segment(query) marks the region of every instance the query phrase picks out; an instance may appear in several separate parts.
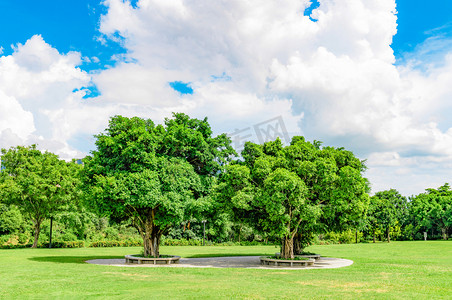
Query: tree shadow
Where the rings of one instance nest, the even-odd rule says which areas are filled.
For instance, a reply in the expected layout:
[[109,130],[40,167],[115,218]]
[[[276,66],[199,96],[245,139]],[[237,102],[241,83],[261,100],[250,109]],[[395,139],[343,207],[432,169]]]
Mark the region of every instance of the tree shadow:
[[102,259],[120,259],[125,257],[123,256],[108,256],[102,255],[104,256],[50,256],[34,257],[28,258],[29,260],[39,262],[65,263],[76,264],[85,264],[87,260]]

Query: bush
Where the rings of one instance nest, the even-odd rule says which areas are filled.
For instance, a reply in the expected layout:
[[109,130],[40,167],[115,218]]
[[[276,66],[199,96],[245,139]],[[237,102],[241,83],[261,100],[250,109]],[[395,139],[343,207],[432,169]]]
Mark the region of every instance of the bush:
[[0,237],[0,246],[4,245],[4,244],[8,243],[8,242],[10,239],[10,235],[3,235],[1,236]]
[[[56,242],[52,242],[52,248],[84,248],[85,246],[85,242],[83,241],[54,241]],[[47,242],[39,245],[37,246],[40,248],[47,248],[49,247],[49,243]]]
[[15,233],[19,232],[19,231],[24,224],[24,221],[22,215],[17,207],[13,205],[9,206],[3,205],[0,204],[0,233]]
[[77,240],[77,236],[73,233],[72,232],[69,232],[65,233],[58,237],[58,240],[61,241],[67,242],[71,241],[75,241]]
[[25,244],[30,240],[31,236],[27,233],[20,233],[18,236],[18,242],[21,244]]
[[161,240],[161,245],[168,246],[199,246],[203,245],[202,240],[192,239],[194,240],[179,239],[175,239],[165,238]]
[[[329,232],[325,234],[320,234],[314,241],[315,244],[325,245],[334,244],[342,244],[355,243],[356,241],[355,230],[349,229],[342,232],[336,233],[338,232]],[[362,232],[358,232],[358,242],[362,241],[363,234]]]
[[123,241],[95,241],[90,243],[89,247],[126,247],[139,246],[143,246],[142,241],[134,240],[125,240]]
[[120,240],[119,233],[118,229],[117,229],[113,227],[108,227],[104,230],[105,236],[107,240],[116,241]]

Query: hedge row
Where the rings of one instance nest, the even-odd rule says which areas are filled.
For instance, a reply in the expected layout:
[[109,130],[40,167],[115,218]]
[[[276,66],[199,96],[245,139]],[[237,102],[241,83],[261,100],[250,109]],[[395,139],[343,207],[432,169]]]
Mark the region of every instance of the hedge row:
[[89,246],[90,247],[126,247],[139,246],[143,246],[143,245],[142,241],[132,240],[126,240],[124,241],[101,241],[91,242]]
[[[134,240],[116,241],[104,240],[106,241],[96,241],[89,243],[85,243],[85,241],[58,241],[52,242],[52,248],[74,248],[93,247],[97,248],[102,247],[130,247],[137,246],[142,247],[143,245],[142,241],[138,240]],[[204,241],[196,239],[194,240],[179,239],[162,239],[161,244],[163,246],[202,246]],[[262,245],[262,243],[255,241],[251,242],[247,241],[237,242],[230,242],[216,243],[208,241],[205,241],[205,245],[212,246],[239,246]],[[19,244],[15,245],[11,244],[7,244],[0,246],[0,249],[6,249],[27,248],[31,247],[31,244]],[[49,248],[49,243],[40,243],[37,248]]]

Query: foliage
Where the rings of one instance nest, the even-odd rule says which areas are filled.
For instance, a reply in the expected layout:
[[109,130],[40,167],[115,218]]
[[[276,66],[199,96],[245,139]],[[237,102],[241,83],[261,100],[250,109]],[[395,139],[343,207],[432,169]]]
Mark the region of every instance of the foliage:
[[324,234],[320,234],[318,240],[314,243],[320,244],[323,242],[327,242],[330,244],[340,244],[355,243],[356,241],[356,234],[358,238],[359,241],[363,237],[363,233],[361,232],[357,232],[354,230],[349,228],[341,232],[328,232]]
[[143,246],[143,245],[142,241],[134,240],[126,240],[122,241],[116,240],[117,241],[111,240],[104,240],[102,241],[95,241],[90,243],[88,247],[93,247],[97,248],[102,247],[126,247]]
[[243,161],[238,161],[227,167],[221,176],[215,194],[216,201],[235,220],[244,220],[261,232],[278,237],[284,240],[281,253],[283,257],[293,257],[294,253],[301,252],[313,238],[313,233],[325,230],[340,230],[352,226],[362,218],[368,203],[368,181],[361,176],[365,168],[363,162],[356,158],[352,153],[341,148],[321,147],[319,142],[307,143],[303,137],[294,137],[290,146],[284,147],[279,139],[259,145],[247,142],[242,153]]
[[227,161],[229,156],[234,153],[229,144],[229,139],[224,135],[213,137],[207,119],[201,120],[191,119],[184,114],[174,114],[174,119],[165,119],[165,125],[155,126],[152,121],[138,118],[113,117],[105,133],[96,136],[97,151],[93,151],[93,156],[85,159],[85,180],[87,198],[95,200],[92,204],[101,212],[120,219],[129,218],[140,232],[144,242],[144,255],[159,256],[160,237],[173,226],[191,218],[195,214],[204,211],[208,203],[207,197],[214,182],[214,176]]
[[[226,135],[213,136],[207,120],[193,119],[184,114],[175,114],[161,125],[156,125],[150,120],[117,116],[111,119],[106,131],[96,136],[97,150],[85,159],[85,167],[59,160],[53,153],[37,151],[36,146],[2,149],[2,170],[0,174],[0,243],[12,247],[20,247],[32,241],[34,247],[48,243],[50,239],[50,216],[53,220],[52,242],[59,243],[81,240],[96,245],[136,245],[140,233],[148,252],[158,252],[161,237],[163,244],[186,245],[201,243],[205,229],[206,243],[210,245],[229,245],[273,242],[282,240],[288,244],[286,256],[299,253],[315,241],[319,243],[352,243],[363,236],[366,240],[401,239],[410,240],[423,239],[426,231],[429,239],[449,239],[452,227],[452,191],[447,183],[436,189],[429,188],[425,192],[407,199],[394,189],[377,192],[369,202],[367,181],[362,175],[366,165],[344,148],[324,147],[320,141],[307,142],[303,137],[294,137],[289,146],[284,146],[279,139],[259,145],[247,142],[239,160],[232,160],[235,154]],[[85,203],[78,203],[80,188],[84,191]],[[80,182],[79,174],[82,168],[83,182]]]
[[412,198],[410,204],[410,215],[412,224],[417,228],[423,231],[427,231],[435,229],[439,229],[441,232],[441,236],[446,241],[448,237],[448,233],[452,226],[452,191],[449,185],[447,183],[437,189],[433,189],[431,188],[427,189],[425,193],[422,193]]
[[33,222],[34,232],[34,238],[33,247],[37,247],[42,222],[49,217],[77,199],[77,188],[78,183],[77,178],[79,167],[74,163],[67,163],[61,160],[54,154],[37,150],[35,145],[28,147],[19,146],[8,150],[2,149],[2,165],[3,169],[0,175],[0,192],[6,204],[15,204],[22,211],[23,215]]
[[368,224],[374,235],[374,243],[376,232],[379,229],[386,232],[386,238],[389,243],[390,241],[390,233],[399,227],[397,226],[403,222],[408,214],[407,207],[407,199],[401,195],[396,189],[389,189],[391,190],[377,192],[371,199],[368,215]]
[[29,225],[24,219],[19,209],[16,205],[5,205],[0,203],[0,234],[17,234],[20,232],[24,232],[29,229]]

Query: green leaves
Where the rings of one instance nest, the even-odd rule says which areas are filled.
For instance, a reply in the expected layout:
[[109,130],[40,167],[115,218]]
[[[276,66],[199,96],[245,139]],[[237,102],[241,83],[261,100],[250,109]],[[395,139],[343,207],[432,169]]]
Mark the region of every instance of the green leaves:
[[268,218],[262,220],[264,227],[277,234],[281,238],[297,231],[300,220],[305,216],[307,189],[303,181],[294,173],[282,168],[278,168],[267,177],[264,182],[261,195],[258,198],[258,202],[264,209],[268,216]]
[[80,167],[74,163],[67,163],[61,160],[54,154],[37,150],[35,145],[28,147],[19,146],[8,150],[2,148],[2,165],[5,169],[0,174],[0,190],[5,203],[17,205],[22,211],[27,216],[32,220],[35,225],[35,244],[37,241],[42,221],[63,208],[70,203],[75,203],[79,195],[77,190],[79,182],[77,177]]
[[[94,204],[99,210],[119,218],[131,218],[145,239],[145,252],[148,247],[157,247],[161,235],[171,226],[188,219],[199,210],[204,211],[207,206],[208,197],[215,182],[214,178],[235,153],[230,144],[229,138],[225,135],[212,138],[212,131],[206,119],[202,120],[192,119],[185,114],[177,113],[170,119],[165,119],[165,124],[155,126],[151,120],[118,116],[113,117],[105,133],[97,136],[97,149],[92,156],[85,159],[84,182],[86,186],[85,193],[88,200],[94,199]],[[198,206],[197,199],[202,199]]]
[[447,183],[437,189],[428,188],[425,193],[422,193],[413,198],[409,204],[410,214],[413,218],[412,222],[420,229],[426,231],[432,229],[439,229],[442,233],[443,239],[447,239],[447,233],[452,226],[452,191],[450,187]]
[[312,143],[308,142],[302,137],[294,137],[290,146],[283,146],[279,139],[259,145],[247,141],[242,152],[243,161],[237,161],[235,165],[227,167],[219,180],[219,184],[216,190],[216,198],[223,208],[232,214],[236,222],[245,221],[261,231],[280,237],[293,238],[293,234],[298,232],[305,245],[314,231],[319,230],[319,222],[325,228],[332,230],[339,230],[351,225],[362,219],[367,208],[369,197],[367,193],[369,189],[367,180],[361,176],[365,168],[363,163],[350,152],[341,148],[321,147],[321,142],[316,141]]

